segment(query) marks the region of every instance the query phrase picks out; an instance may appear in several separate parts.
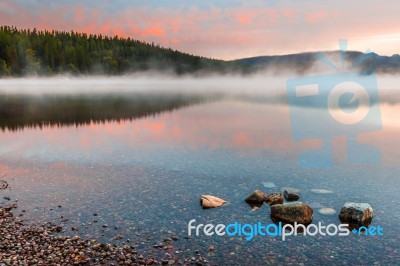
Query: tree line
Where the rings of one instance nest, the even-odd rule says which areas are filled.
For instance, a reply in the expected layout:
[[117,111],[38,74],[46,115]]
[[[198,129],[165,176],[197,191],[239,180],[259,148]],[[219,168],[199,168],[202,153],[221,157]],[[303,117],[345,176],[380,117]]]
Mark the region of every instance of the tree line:
[[218,94],[190,94],[170,93],[144,94],[131,92],[127,93],[107,93],[72,95],[52,95],[44,94],[39,97],[32,97],[31,95],[15,94],[4,97],[0,97],[0,131],[8,130],[13,131],[21,130],[25,128],[41,128],[47,126],[56,127],[73,125],[78,126],[93,123],[103,123],[107,121],[112,121],[131,120],[149,116],[153,116],[163,112],[169,112],[183,107],[197,104],[208,101],[213,101],[222,97]]
[[149,70],[172,72],[179,74],[202,72],[225,72],[234,70],[238,68],[237,64],[229,62],[192,55],[151,43],[144,42],[130,38],[113,37],[75,32],[38,30],[21,29],[11,26],[0,26],[0,76],[49,75],[64,73],[80,75],[98,75],[103,74],[116,75]]

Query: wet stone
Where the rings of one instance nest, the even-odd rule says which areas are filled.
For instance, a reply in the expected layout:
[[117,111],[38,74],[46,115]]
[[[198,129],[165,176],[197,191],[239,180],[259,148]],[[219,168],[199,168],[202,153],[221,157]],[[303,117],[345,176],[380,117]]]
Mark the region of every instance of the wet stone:
[[250,195],[246,197],[245,201],[251,206],[261,206],[266,199],[267,197],[267,193],[266,195],[263,191],[257,190],[256,190],[250,194]]
[[272,193],[266,196],[265,202],[271,206],[278,204],[282,204],[283,202],[283,197],[282,193]]
[[7,181],[3,180],[0,180],[0,190],[7,189],[9,185],[8,185]]
[[284,196],[287,201],[295,201],[299,200],[299,195],[296,193],[286,190],[284,190]]
[[336,214],[336,210],[332,208],[325,208],[327,207],[318,209],[318,213],[322,214],[323,215],[332,215]]

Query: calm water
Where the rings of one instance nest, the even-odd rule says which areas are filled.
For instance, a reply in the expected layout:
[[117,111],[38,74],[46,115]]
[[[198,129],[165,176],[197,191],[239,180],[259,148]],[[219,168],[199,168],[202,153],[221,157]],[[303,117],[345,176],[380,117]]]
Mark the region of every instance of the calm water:
[[[304,169],[299,166],[298,157],[301,152],[319,145],[317,140],[295,142],[292,138],[288,105],[253,97],[244,98],[174,93],[165,93],[141,93],[116,95],[106,94],[92,95],[34,96],[2,94],[0,111],[0,171],[10,183],[11,189],[0,194],[18,200],[19,207],[15,212],[30,221],[49,221],[60,222],[62,216],[69,219],[65,224],[66,233],[96,238],[112,242],[124,242],[128,239],[143,251],[164,254],[164,250],[154,250],[153,245],[172,235],[177,235],[180,239],[174,243],[174,256],[193,257],[197,249],[213,263],[226,265],[241,264],[254,265],[269,264],[363,265],[377,262],[384,265],[394,265],[400,260],[399,249],[400,233],[398,222],[400,218],[399,191],[400,103],[381,103],[383,130],[361,134],[360,140],[381,149],[382,159],[379,164],[365,165],[350,165],[346,163],[346,138],[338,137],[333,140],[334,165],[329,169]],[[207,237],[203,235],[186,239],[188,222],[193,218],[199,223],[270,223],[269,206],[264,206],[257,212],[252,212],[243,200],[252,190],[261,189],[267,192],[279,191],[283,186],[301,189],[301,202],[333,208],[339,211],[345,201],[369,202],[376,212],[372,224],[384,227],[384,236],[366,237],[317,237],[305,236],[289,237],[285,242],[277,237],[255,237],[251,242],[239,237]],[[199,204],[200,194],[212,194],[228,200],[230,204],[220,209],[202,210]],[[323,216],[315,208],[313,223],[339,223],[337,215]],[[309,190],[319,188],[333,190],[334,194],[315,194]],[[278,188],[264,188],[261,182],[274,182]],[[317,120],[319,110],[309,109],[310,117]],[[124,236],[121,241],[112,240],[117,235]],[[217,249],[208,253],[211,244]],[[71,226],[79,230],[72,232]]]

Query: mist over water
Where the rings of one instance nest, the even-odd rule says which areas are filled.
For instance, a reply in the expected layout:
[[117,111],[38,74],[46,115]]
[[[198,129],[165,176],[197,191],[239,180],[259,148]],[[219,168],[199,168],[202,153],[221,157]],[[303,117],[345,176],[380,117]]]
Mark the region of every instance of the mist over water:
[[[135,94],[146,94],[150,95],[159,94],[203,95],[216,94],[223,95],[226,97],[260,98],[271,103],[287,104],[286,89],[286,84],[287,80],[292,78],[313,77],[318,77],[326,73],[318,70],[304,76],[299,75],[295,72],[291,72],[284,74],[275,75],[270,72],[250,76],[230,75],[202,77],[184,76],[180,77],[167,75],[150,74],[144,77],[136,76],[110,77],[89,77],[85,78],[73,77],[31,78],[0,79],[0,94],[5,95],[11,95],[15,94],[22,95],[42,96],[57,95],[86,95]],[[388,102],[394,104],[400,101],[400,88],[397,75],[388,75],[382,74],[377,76],[379,99],[381,103]],[[360,80],[366,79],[366,76],[359,76]]]

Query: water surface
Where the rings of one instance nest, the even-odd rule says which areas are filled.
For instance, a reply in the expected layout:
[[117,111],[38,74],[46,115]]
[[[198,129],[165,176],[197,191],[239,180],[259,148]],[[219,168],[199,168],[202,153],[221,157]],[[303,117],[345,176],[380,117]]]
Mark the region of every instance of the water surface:
[[[398,120],[400,104],[383,102],[381,106],[383,129],[375,132],[360,134],[360,141],[379,148],[383,158],[379,164],[353,165],[346,163],[346,138],[341,136],[333,139],[333,167],[328,169],[303,169],[297,159],[301,152],[320,145],[318,140],[295,142],[292,137],[289,109],[285,102],[263,100],[259,97],[230,97],[219,94],[168,93],[164,92],[109,94],[32,95],[3,93],[0,98],[0,171],[10,183],[11,189],[0,194],[18,200],[19,207],[15,212],[31,222],[59,221],[66,217],[65,233],[97,238],[103,241],[136,243],[142,249],[149,252],[165,237],[176,235],[174,256],[193,257],[197,249],[214,264],[313,264],[324,265],[371,264],[376,261],[382,265],[396,264],[399,259],[398,247],[400,231],[397,226],[400,218],[399,188],[400,124]],[[279,238],[258,236],[248,242],[242,237],[199,236],[186,239],[188,222],[193,218],[199,223],[229,223],[237,221],[243,223],[270,222],[268,205],[255,212],[242,201],[252,190],[261,189],[268,193],[278,191],[283,187],[293,187],[301,190],[301,201],[339,210],[345,201],[369,202],[376,212],[372,224],[384,227],[384,237],[320,237],[303,236],[291,237],[284,241]],[[220,209],[202,210],[199,204],[200,194],[212,194],[228,200],[230,204]],[[315,210],[313,223],[339,223],[337,216],[323,216]],[[318,118],[318,109],[306,109],[315,123],[322,123]],[[333,190],[333,194],[317,194],[310,191],[316,188]],[[262,182],[273,182],[278,188],[263,188]],[[118,235],[124,236],[122,240],[113,240]],[[207,249],[212,245],[217,249],[212,252]]]

